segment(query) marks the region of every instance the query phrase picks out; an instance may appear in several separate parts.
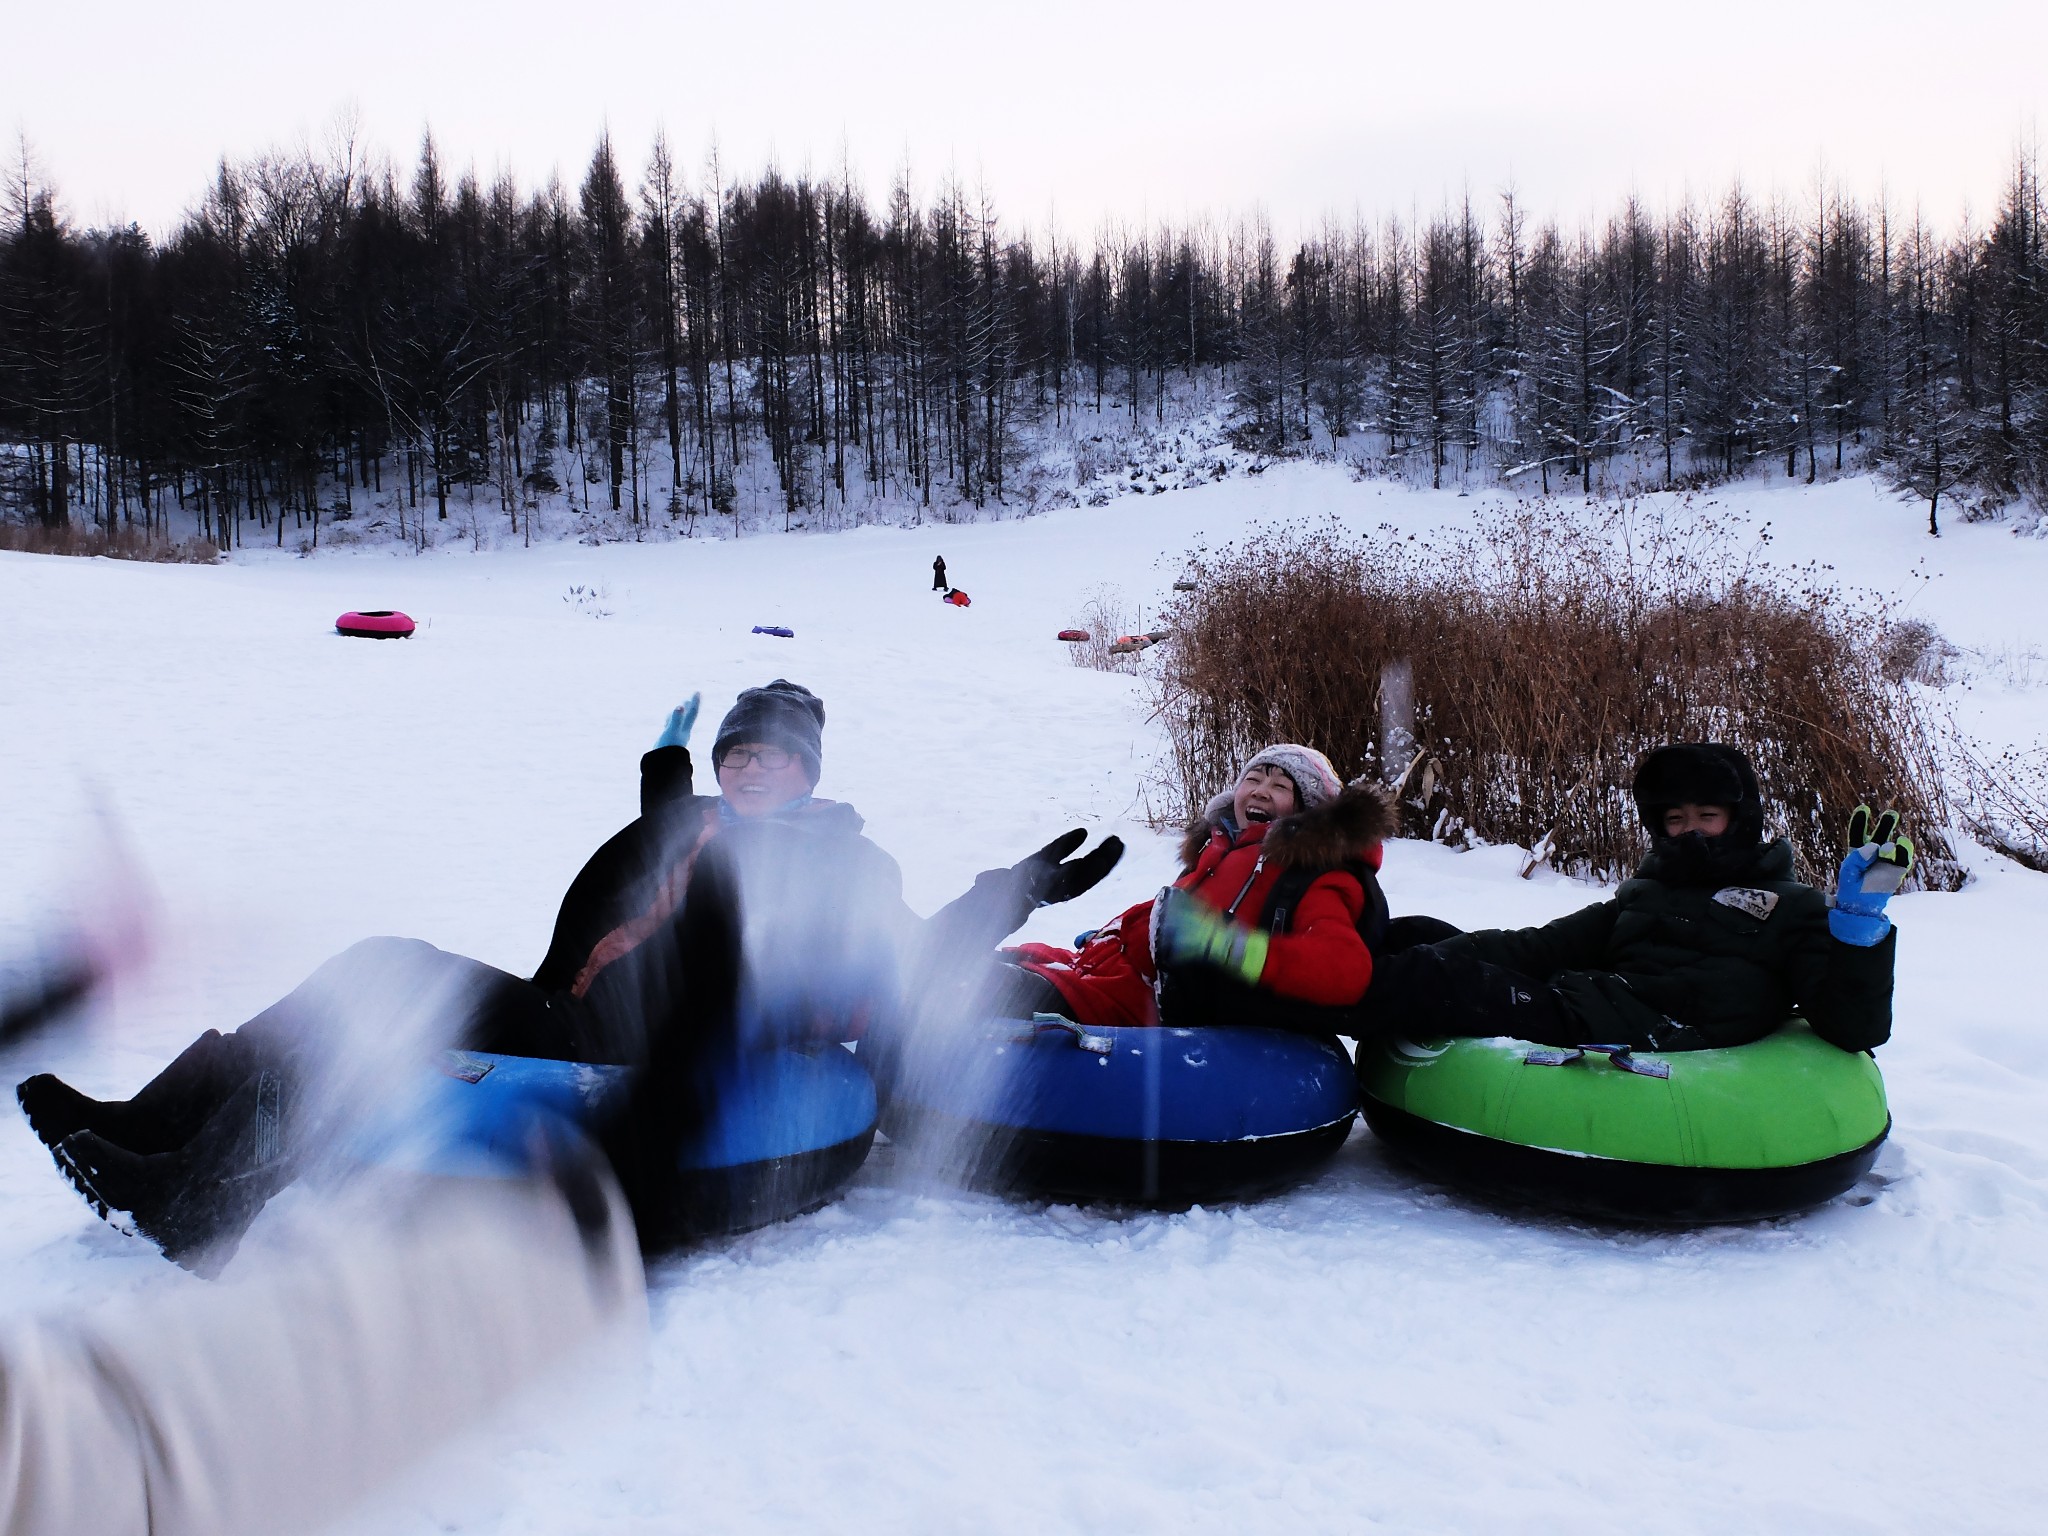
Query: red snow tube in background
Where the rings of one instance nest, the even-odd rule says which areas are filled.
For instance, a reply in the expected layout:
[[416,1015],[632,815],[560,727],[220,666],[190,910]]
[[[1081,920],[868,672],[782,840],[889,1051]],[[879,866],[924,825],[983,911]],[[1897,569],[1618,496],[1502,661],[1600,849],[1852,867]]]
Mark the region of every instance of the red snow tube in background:
[[1075,643],[1088,642],[1091,637],[1088,630],[1077,628],[1068,628],[1058,632],[1057,639],[1067,642]]
[[415,622],[404,613],[393,610],[371,610],[346,612],[335,621],[336,632],[344,636],[371,638],[409,638],[414,634]]
[[953,589],[946,592],[942,600],[947,604],[963,608],[970,606],[971,600],[964,591]]

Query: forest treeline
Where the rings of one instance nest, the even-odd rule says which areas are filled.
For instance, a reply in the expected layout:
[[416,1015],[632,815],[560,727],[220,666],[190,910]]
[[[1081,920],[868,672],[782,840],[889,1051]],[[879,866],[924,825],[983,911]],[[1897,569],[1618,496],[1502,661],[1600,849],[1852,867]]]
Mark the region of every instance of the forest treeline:
[[662,140],[634,172],[603,137],[577,187],[450,174],[429,136],[409,172],[367,167],[355,148],[229,164],[169,235],[73,226],[24,153],[0,203],[0,511],[41,524],[167,529],[171,509],[219,545],[345,508],[364,487],[445,518],[452,487],[486,488],[508,519],[574,477],[632,520],[739,516],[735,474],[765,454],[785,515],[859,497],[1007,504],[1032,433],[1080,407],[1162,415],[1176,375],[1227,378],[1238,443],[1274,455],[1318,447],[1435,484],[1494,476],[1542,490],[1687,483],[1737,474],[1761,461],[1804,478],[1868,463],[1927,500],[1931,528],[1950,497],[1987,509],[2048,494],[2048,257],[2037,169],[2022,155],[1990,223],[1937,233],[1924,218],[1821,189],[1797,205],[1732,189],[1711,205],[1656,212],[1631,198],[1590,228],[1536,221],[1512,194],[1455,204],[1419,222],[1330,223],[1285,250],[1263,219],[1102,231],[1086,242],[1005,223],[988,196],[952,182],[921,198],[904,172],[878,208],[850,175],[685,173]]

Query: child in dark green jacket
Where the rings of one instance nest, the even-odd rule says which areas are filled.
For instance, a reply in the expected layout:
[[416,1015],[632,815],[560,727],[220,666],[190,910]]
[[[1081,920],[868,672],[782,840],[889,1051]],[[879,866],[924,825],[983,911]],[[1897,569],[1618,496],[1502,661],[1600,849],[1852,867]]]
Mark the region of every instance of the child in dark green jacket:
[[1536,928],[1460,933],[1430,919],[1397,920],[1362,1007],[1365,1033],[1398,1030],[1409,1035],[1508,1036],[1554,1045],[1604,1044],[1663,1051],[1733,1046],[1763,1038],[1797,1010],[1821,1037],[1846,1050],[1871,1050],[1889,1038],[1896,934],[1882,909],[1912,866],[1912,847],[1890,812],[1873,824],[1867,807],[1857,808],[1835,899],[1795,879],[1790,843],[1764,837],[1761,796],[1754,770],[1741,752],[1720,744],[1677,744],[1650,753],[1638,767],[1633,796],[1652,841],[1652,853],[1613,898]]

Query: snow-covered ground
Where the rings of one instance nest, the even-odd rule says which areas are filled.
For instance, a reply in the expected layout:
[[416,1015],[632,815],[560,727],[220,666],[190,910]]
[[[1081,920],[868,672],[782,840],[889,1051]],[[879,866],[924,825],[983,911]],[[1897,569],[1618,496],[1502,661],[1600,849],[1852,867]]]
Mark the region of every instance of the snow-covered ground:
[[[1875,1177],[1848,1199],[1797,1220],[1685,1234],[1626,1233],[1484,1208],[1413,1179],[1361,1130],[1313,1185],[1254,1206],[1137,1217],[1012,1203],[902,1182],[884,1145],[843,1200],[811,1216],[686,1255],[658,1269],[650,1360],[447,1455],[352,1526],[364,1532],[2037,1530],[2047,1503],[2048,1062],[2037,973],[2048,879],[1973,853],[1976,880],[1958,894],[1901,897],[1897,1040],[1881,1053],[1897,1127]],[[1430,528],[1484,502],[1355,482],[1338,469],[1283,465],[1252,479],[1006,523],[639,547],[246,556],[217,569],[0,556],[0,955],[26,943],[94,848],[94,805],[125,836],[164,902],[160,954],[76,1036],[8,1053],[0,1068],[60,1071],[90,1091],[128,1092],[202,1028],[237,1024],[341,946],[374,932],[413,934],[523,973],[537,963],[568,877],[635,810],[635,764],[671,705],[700,687],[712,721],[741,686],[790,675],[828,701],[824,793],[857,804],[924,911],[1071,825],[1122,833],[1133,850],[1107,885],[1028,930],[1055,939],[1146,895],[1173,873],[1172,842],[1139,819],[1159,741],[1135,679],[1074,668],[1053,635],[1104,582],[1150,614],[1193,547],[1283,516]],[[1730,489],[1710,499],[1773,528],[1773,559],[1831,561],[1847,583],[1902,593],[1966,653],[1972,725],[2023,745],[2048,732],[2048,668],[2013,663],[2040,645],[2048,544],[1964,525],[1931,542],[1916,511],[1855,480],[1808,490]],[[25,1311],[199,1283],[90,1216],[17,1116],[0,1114],[0,1306]],[[1540,921],[1599,895],[1547,872],[1519,881],[1514,850],[1392,846],[1384,879],[1396,911],[1431,911],[1466,926]],[[335,638],[335,613],[402,606],[423,625],[404,645]],[[929,593],[934,553],[974,601],[960,612]]]

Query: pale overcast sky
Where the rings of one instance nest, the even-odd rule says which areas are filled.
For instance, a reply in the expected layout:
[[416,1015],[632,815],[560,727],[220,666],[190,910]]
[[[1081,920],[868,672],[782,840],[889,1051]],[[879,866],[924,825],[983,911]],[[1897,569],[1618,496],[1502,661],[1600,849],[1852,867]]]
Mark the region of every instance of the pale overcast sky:
[[1511,175],[1534,209],[1576,223],[1634,189],[1654,204],[1721,190],[1738,170],[1753,188],[1805,195],[1818,167],[1858,192],[1886,182],[1903,205],[1919,199],[1940,223],[1993,200],[2016,147],[2048,114],[2048,4],[1992,1],[1665,5],[1566,0],[1387,6],[1374,3],[1049,0],[1017,6],[932,0],[761,0],[726,5],[355,0],[311,6],[283,0],[69,0],[0,23],[11,60],[0,79],[0,120],[23,131],[74,219],[133,219],[160,233],[199,192],[218,158],[324,139],[337,115],[353,108],[367,142],[407,164],[430,125],[451,167],[510,168],[529,184],[557,167],[573,186],[603,124],[636,174],[658,123],[694,175],[715,133],[730,171],[837,167],[844,145],[858,174],[878,188],[907,155],[925,188],[950,168],[987,184],[1008,221],[1087,231],[1106,215],[1135,221],[1264,206],[1285,235],[1322,215],[1432,208],[1467,185],[1487,203]]

